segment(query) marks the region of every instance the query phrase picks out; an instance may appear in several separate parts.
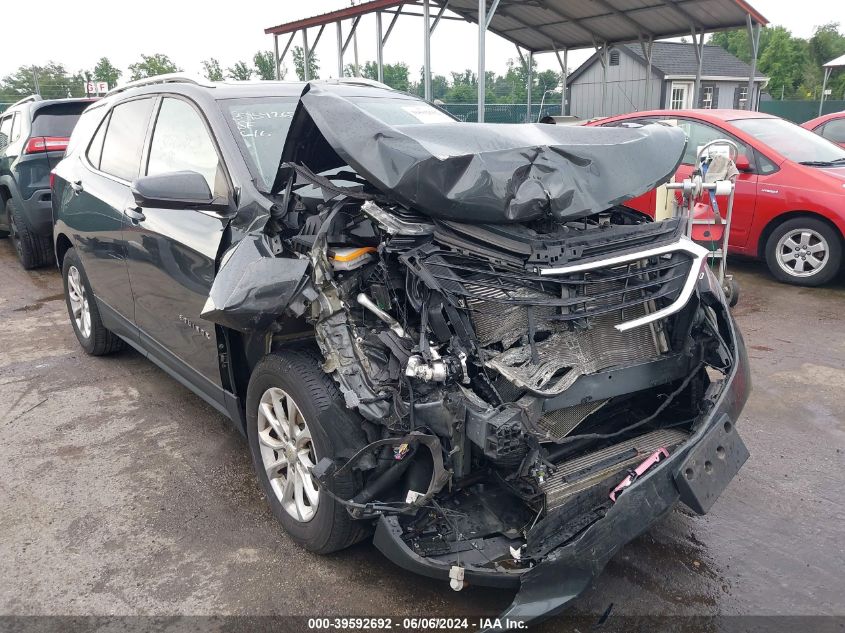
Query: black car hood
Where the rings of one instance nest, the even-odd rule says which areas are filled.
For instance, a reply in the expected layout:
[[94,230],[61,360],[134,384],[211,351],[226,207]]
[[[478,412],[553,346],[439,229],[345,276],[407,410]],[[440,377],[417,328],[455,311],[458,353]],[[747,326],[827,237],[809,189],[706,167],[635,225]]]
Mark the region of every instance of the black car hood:
[[683,130],[658,124],[633,127],[607,127],[560,126],[545,124],[496,124],[446,123],[392,126],[371,115],[330,85],[310,84],[303,91],[280,162],[298,162],[316,173],[348,164],[376,188],[396,202],[433,217],[472,223],[502,223],[523,222],[547,216],[563,219],[581,217],[602,211],[646,192],[669,179],[678,166],[687,142]]

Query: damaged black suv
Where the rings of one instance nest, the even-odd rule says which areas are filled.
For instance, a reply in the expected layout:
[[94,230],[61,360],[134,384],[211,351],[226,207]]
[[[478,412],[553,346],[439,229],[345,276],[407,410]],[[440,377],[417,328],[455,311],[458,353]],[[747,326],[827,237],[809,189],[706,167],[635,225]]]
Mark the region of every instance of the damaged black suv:
[[294,540],[315,552],[331,552],[368,536],[395,564],[461,588],[466,584],[521,588],[505,617],[526,621],[555,612],[584,589],[615,552],[681,501],[700,514],[707,511],[749,455],[734,428],[751,387],[744,345],[706,260],[707,251],[686,238],[681,218],[654,222],[619,205],[669,179],[685,150],[684,132],[657,124],[624,128],[464,124],[417,98],[361,82],[208,84],[166,77],[113,93],[86,110],[54,175],[55,242],[72,326],[84,350],[97,356],[130,344],[229,417],[248,438],[254,466],[276,516]]

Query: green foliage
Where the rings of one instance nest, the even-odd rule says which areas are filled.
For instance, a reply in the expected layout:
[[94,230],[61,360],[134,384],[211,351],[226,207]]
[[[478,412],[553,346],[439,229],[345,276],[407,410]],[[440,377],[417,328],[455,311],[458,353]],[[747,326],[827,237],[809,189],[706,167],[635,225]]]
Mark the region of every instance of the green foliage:
[[227,76],[233,80],[242,81],[248,81],[252,76],[253,70],[245,61],[237,61],[234,66],[227,69]]
[[93,76],[92,76],[95,81],[102,81],[107,82],[110,89],[115,87],[119,79],[123,74],[122,71],[114,66],[107,57],[102,57],[94,67]]
[[224,79],[223,71],[219,62],[216,58],[210,58],[201,62],[204,69],[204,76],[210,81],[223,81]]
[[166,54],[154,54],[149,56],[141,54],[141,61],[134,64],[129,64],[130,80],[134,81],[139,79],[156,76],[163,74],[182,72],[182,69],[178,68],[170,59]]
[[[767,90],[773,98],[819,99],[823,80],[823,64],[845,53],[845,36],[840,31],[840,25],[835,22],[816,27],[814,34],[809,40],[793,36],[789,30],[781,26],[761,28],[758,56],[758,72],[770,78]],[[720,46],[747,63],[751,61],[751,52],[747,29],[717,33],[711,36],[709,43]],[[831,98],[845,98],[845,72],[840,70],[832,73],[828,86],[832,90]]]
[[[255,73],[260,80],[275,80],[275,71],[274,54],[272,50],[257,51],[253,57],[255,69]],[[286,69],[282,67],[279,72],[283,80],[286,73]]]
[[23,97],[38,93],[45,99],[52,99],[85,96],[84,77],[81,72],[71,75],[65,70],[64,66],[51,61],[43,66],[34,65],[22,66],[15,72],[5,77],[0,84],[0,102],[13,102]]
[[[404,62],[400,62],[395,64],[383,64],[383,83],[395,89],[407,92],[411,91],[411,83],[409,77],[410,73],[408,65]],[[360,76],[362,77],[374,80],[378,80],[378,67],[377,62],[372,61],[368,61],[361,68]],[[344,70],[344,76],[354,76],[354,65],[347,65]]]
[[[305,81],[304,49],[300,46],[295,46],[292,51],[292,55],[294,63],[294,68],[297,76],[300,81]],[[319,79],[319,61],[315,52],[311,51],[309,56],[308,71],[309,80]]]

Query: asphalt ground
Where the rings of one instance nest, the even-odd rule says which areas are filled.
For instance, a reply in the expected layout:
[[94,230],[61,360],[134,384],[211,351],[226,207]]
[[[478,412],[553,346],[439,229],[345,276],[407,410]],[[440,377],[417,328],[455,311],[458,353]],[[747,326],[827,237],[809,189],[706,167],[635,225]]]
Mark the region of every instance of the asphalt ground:
[[[456,594],[446,584],[407,573],[390,563],[368,542],[328,557],[313,555],[295,546],[272,518],[252,471],[246,443],[226,419],[133,350],[104,358],[90,358],[79,349],[69,324],[58,270],[23,271],[7,239],[0,242],[0,616],[394,616],[494,616],[509,605],[513,592],[470,587]],[[738,427],[752,456],[708,515],[699,517],[680,507],[618,553],[589,589],[571,604],[566,618],[536,626],[537,631],[623,629],[637,617],[653,617],[674,629],[711,630],[710,617],[758,616],[765,627],[779,616],[844,616],[838,619],[792,620],[794,630],[810,630],[833,623],[841,631],[845,622],[845,282],[820,289],[802,289],[776,283],[759,263],[732,263],[743,292],[734,313],[748,345],[754,389]]]

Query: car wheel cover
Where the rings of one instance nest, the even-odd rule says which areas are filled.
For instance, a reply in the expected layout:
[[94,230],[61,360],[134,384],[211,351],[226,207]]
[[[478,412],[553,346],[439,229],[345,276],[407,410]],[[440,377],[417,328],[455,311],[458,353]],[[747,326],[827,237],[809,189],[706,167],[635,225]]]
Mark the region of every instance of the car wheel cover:
[[300,409],[292,397],[281,389],[273,387],[266,390],[262,396],[258,406],[257,427],[262,463],[271,487],[284,510],[298,522],[306,523],[315,517],[319,502],[319,488],[309,469],[318,462],[310,430]]
[[85,339],[89,338],[91,334],[91,315],[89,302],[86,290],[79,271],[76,266],[71,265],[68,270],[67,281],[67,289],[73,320],[78,330]]
[[795,277],[809,277],[817,274],[826,266],[829,259],[829,245],[824,236],[812,229],[802,228],[789,231],[781,237],[776,246],[775,254],[778,265],[787,275]]

